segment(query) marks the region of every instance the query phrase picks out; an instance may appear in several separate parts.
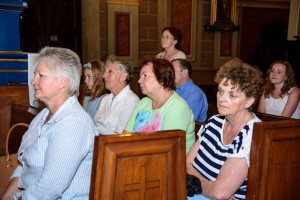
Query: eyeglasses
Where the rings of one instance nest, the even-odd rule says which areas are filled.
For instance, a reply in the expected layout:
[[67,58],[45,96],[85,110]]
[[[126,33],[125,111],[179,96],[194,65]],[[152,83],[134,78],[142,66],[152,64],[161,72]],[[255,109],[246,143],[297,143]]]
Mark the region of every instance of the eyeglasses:
[[169,36],[162,36],[159,38],[168,40],[175,39]]

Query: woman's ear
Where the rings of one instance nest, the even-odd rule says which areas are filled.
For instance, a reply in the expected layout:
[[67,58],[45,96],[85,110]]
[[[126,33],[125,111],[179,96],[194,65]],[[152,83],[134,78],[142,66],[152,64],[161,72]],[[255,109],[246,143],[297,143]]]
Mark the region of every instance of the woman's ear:
[[58,81],[60,86],[60,88],[64,88],[68,86],[69,82],[69,81],[66,77],[62,76],[63,77],[60,77]]
[[126,81],[128,76],[128,74],[126,73],[122,73],[121,76],[121,81]]
[[247,109],[252,106],[255,101],[255,98],[254,97],[250,97],[249,99],[248,97],[246,104],[245,105],[246,110]]

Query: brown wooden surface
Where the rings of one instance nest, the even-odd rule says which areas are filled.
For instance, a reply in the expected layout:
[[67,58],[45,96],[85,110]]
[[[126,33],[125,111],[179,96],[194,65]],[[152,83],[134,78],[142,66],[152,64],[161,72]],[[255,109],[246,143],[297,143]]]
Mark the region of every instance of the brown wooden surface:
[[32,107],[25,106],[14,104],[13,104],[11,109],[12,111],[10,125],[11,126],[17,123],[23,122],[24,123],[30,124],[33,118],[38,114],[40,110]]
[[186,156],[185,149],[185,132],[177,129],[172,131],[161,131],[152,133],[127,134],[96,137],[95,142],[91,186],[90,199],[110,200],[115,199],[126,200],[161,199],[159,200],[170,199],[175,200],[179,199],[186,200],[186,188],[185,184],[186,172],[186,167],[185,160]]
[[300,187],[300,129],[300,120],[289,119],[289,120],[268,121],[254,124],[254,129],[250,157],[250,166],[248,176],[248,182],[246,199],[255,200],[263,200],[300,199],[299,189]]
[[268,121],[283,120],[290,120],[291,118],[274,115],[270,115],[270,114],[255,112],[257,113],[255,113],[257,117],[263,121]]
[[[34,117],[38,114],[40,110],[31,107],[13,104],[11,110],[11,117],[10,126],[12,126],[15,124],[19,123],[23,123],[30,124]],[[22,138],[22,137],[27,130],[29,128],[22,127],[18,127],[14,129],[14,130],[11,134],[9,142],[9,152],[11,153],[15,153],[18,151]]]
[[[8,120],[8,125],[6,125],[8,128],[6,132],[3,131],[3,135],[2,136],[4,140],[2,145],[2,142],[1,144],[1,150],[0,155],[4,155],[5,140],[9,127],[10,127],[17,123],[23,123],[30,124],[33,118],[38,114],[39,110],[37,109],[26,106],[14,104],[11,104],[7,107],[11,110],[6,110],[7,115],[9,115],[6,120]],[[23,127],[18,127],[14,129],[14,130],[11,134],[11,136],[9,142],[9,149],[10,153],[16,153],[19,147],[23,134],[26,132],[27,128]],[[10,99],[8,96],[5,100]]]
[[28,86],[0,86],[0,138],[0,155],[3,155],[6,136],[10,126],[11,114],[11,105],[13,104],[17,104],[27,106],[29,105],[29,101]]
[[[281,120],[285,120],[290,119],[290,118],[279,116],[267,114],[265,113],[255,112],[256,116],[263,121],[268,121]],[[218,112],[217,105],[212,103],[209,103],[208,105],[207,120],[214,115],[218,114]]]

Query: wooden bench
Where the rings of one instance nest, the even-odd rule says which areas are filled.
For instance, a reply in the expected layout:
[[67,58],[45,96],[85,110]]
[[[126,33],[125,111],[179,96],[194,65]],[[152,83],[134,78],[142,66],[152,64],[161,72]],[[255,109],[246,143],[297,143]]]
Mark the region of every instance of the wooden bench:
[[266,121],[269,119],[274,116],[263,114],[265,118],[259,116],[260,118],[266,120],[262,122],[254,124],[253,136],[250,157],[250,166],[248,174],[248,182],[246,199],[255,200],[294,199],[300,199],[300,192],[299,194],[300,183],[300,120],[290,119],[272,120]]
[[121,200],[158,199],[162,200],[173,199],[186,199],[186,187],[185,183],[186,175],[186,171],[185,132],[180,130],[173,130],[171,131],[160,131],[152,133],[123,134],[119,135],[103,136],[96,137],[95,141],[91,184],[90,199],[96,200],[123,199]]
[[[259,118],[263,121],[269,121],[278,120],[282,120],[291,119],[289,118],[280,116],[272,115],[264,113],[255,112],[255,113],[258,117]],[[218,114],[218,110],[216,104],[209,103],[208,106],[207,116],[207,120],[214,115]]]
[[[18,123],[25,123],[29,125],[33,119],[39,112],[39,110],[31,107],[14,104],[12,104],[11,110],[11,114],[10,127]],[[19,128],[15,128],[11,135],[9,142],[9,152],[11,153],[15,153],[18,151],[22,138],[22,137],[27,130],[29,128],[21,127],[17,127]]]

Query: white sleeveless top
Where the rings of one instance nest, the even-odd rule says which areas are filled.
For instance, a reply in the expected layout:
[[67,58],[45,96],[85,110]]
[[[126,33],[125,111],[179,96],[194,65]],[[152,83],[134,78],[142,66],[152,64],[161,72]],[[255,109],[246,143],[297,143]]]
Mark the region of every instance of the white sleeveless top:
[[[286,95],[282,98],[277,99],[273,98],[270,94],[270,97],[266,98],[265,97],[266,108],[266,112],[267,114],[271,114],[281,116],[282,113],[285,106],[287,102],[288,98],[289,95]],[[299,103],[295,111],[291,117],[291,118],[300,119],[300,105]],[[289,92],[291,92],[294,88],[298,89],[297,87],[293,87],[293,88],[291,88]]]

